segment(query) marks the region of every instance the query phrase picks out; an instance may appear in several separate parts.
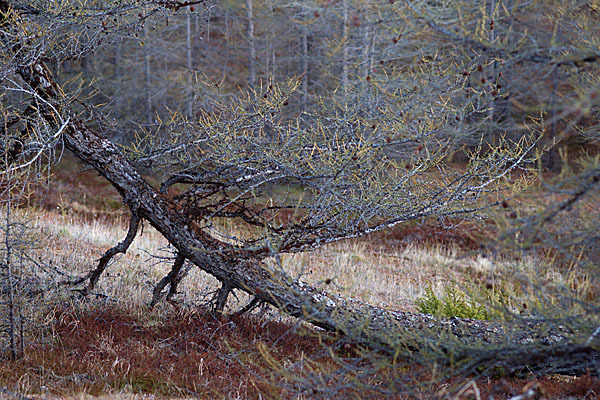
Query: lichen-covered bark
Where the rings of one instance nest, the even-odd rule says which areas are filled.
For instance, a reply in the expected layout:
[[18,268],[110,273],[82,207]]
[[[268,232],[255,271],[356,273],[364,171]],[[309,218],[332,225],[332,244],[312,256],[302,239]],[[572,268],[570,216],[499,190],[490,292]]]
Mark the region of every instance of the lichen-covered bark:
[[[187,220],[175,203],[155,189],[139,174],[113,143],[86,127],[62,101],[60,90],[43,64],[39,63],[20,72],[22,77],[44,98],[71,121],[64,134],[65,145],[84,162],[92,166],[112,183],[133,213],[146,220],[172,244],[184,258],[233,288],[243,290],[263,301],[283,310],[289,314],[326,329],[347,333],[364,331],[367,326],[372,335],[381,335],[381,341],[386,342],[401,328],[415,329],[438,326],[442,328],[451,327],[453,331],[479,335],[492,333],[497,329],[492,325],[456,320],[439,322],[432,317],[418,314],[390,311],[333,295],[299,282],[291,281],[289,277],[280,271],[270,269],[258,259],[247,258],[247,253],[222,252],[215,251],[215,240],[187,225]],[[59,118],[48,113],[48,121],[54,123]]]

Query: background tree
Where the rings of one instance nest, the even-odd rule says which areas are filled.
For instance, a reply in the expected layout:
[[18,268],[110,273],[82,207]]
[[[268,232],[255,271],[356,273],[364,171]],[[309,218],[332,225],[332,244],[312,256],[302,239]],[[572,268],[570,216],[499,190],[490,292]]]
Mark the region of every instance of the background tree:
[[49,168],[54,161],[54,150],[58,143],[64,126],[56,131],[39,119],[39,104],[22,101],[31,94],[20,82],[15,82],[9,74],[4,74],[2,81],[2,133],[0,137],[0,186],[1,190],[0,203],[3,215],[0,229],[0,358],[9,357],[14,360],[23,355],[26,339],[26,328],[34,324],[30,317],[33,308],[30,303],[33,297],[48,288],[46,265],[31,257],[32,250],[36,248],[35,232],[27,214],[20,209],[23,205],[36,207],[35,197],[49,177]]

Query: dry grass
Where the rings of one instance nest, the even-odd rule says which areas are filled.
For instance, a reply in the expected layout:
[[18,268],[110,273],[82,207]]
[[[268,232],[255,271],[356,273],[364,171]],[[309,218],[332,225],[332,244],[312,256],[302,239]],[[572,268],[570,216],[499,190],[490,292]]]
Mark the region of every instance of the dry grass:
[[[48,292],[36,304],[31,320],[36,327],[25,356],[21,361],[0,363],[0,385],[45,398],[131,398],[293,398],[279,385],[282,375],[273,374],[273,365],[266,362],[265,351],[282,366],[315,353],[321,348],[322,334],[303,335],[300,326],[274,312],[265,314],[218,320],[202,312],[202,306],[219,285],[215,279],[194,267],[179,287],[181,308],[162,303],[153,310],[148,309],[152,288],[170,269],[170,263],[161,262],[151,255],[170,256],[165,238],[146,224],[125,255],[118,256],[98,283],[95,298],[83,304],[65,287]],[[363,239],[332,244],[313,252],[282,257],[283,266],[292,275],[316,285],[332,280],[327,290],[392,309],[415,311],[415,301],[430,287],[439,297],[449,285],[457,285],[475,296],[481,288],[488,294],[507,294],[514,297],[515,312],[526,302],[536,302],[526,286],[533,283],[573,288],[578,298],[589,300],[598,299],[597,284],[583,271],[555,266],[544,257],[520,259],[505,257],[484,258],[474,251],[483,232],[467,225],[446,231],[426,224],[409,226]],[[44,209],[22,209],[18,216],[34,225],[35,248],[31,253],[48,264],[73,276],[79,276],[90,270],[105,251],[123,239],[126,233],[127,215],[114,203],[115,193],[90,172],[85,172],[90,187],[82,187],[77,179],[64,180],[47,195]],[[597,378],[548,377],[538,380],[548,398],[592,398],[600,392]],[[500,399],[518,393],[529,382],[492,380],[477,383],[482,395],[495,392]],[[229,310],[236,310],[248,300],[245,295],[230,299]],[[77,197],[78,192],[91,192],[105,199],[88,198],[84,201]],[[365,391],[354,396],[375,396]],[[240,228],[228,226],[234,232]]]
[[[472,285],[474,276],[481,282],[514,268],[515,264],[507,261],[491,263],[489,259],[476,256],[457,247],[445,247],[441,245],[423,246],[410,241],[393,247],[383,243],[379,245],[370,240],[355,240],[332,244],[312,252],[282,256],[283,266],[290,275],[297,276],[312,284],[321,285],[329,278],[333,283],[327,290],[391,309],[414,310],[414,300],[423,295],[426,288],[431,287],[436,294],[442,294],[445,287],[450,283]],[[108,248],[119,242],[125,236],[127,223],[124,217],[102,223],[74,214],[59,214],[51,212],[37,212],[32,222],[44,234],[43,241],[44,255],[57,265],[76,275],[86,273]],[[145,225],[142,234],[137,236],[126,255],[118,257],[101,279],[97,292],[115,299],[122,299],[132,310],[139,309],[148,303],[151,291],[155,283],[168,273],[171,264],[162,262],[152,256],[166,257],[173,256],[168,250],[168,242],[150,226]],[[218,281],[194,267],[181,286],[184,302],[197,300],[218,288]],[[520,270],[533,269],[535,259],[519,265]],[[548,272],[549,278],[555,280],[560,274],[556,271]],[[240,295],[240,302],[246,301],[246,296]],[[239,306],[233,298],[232,306]]]
[[456,251],[437,247],[426,249],[413,244],[395,250],[384,247],[375,248],[369,243],[356,241],[352,242],[334,244],[310,253],[305,253],[284,258],[284,265],[293,275],[302,275],[303,279],[314,284],[322,283],[328,279],[332,279],[333,287],[328,289],[369,303],[394,309],[412,310],[415,298],[423,295],[425,287],[432,286],[436,291],[441,290],[447,281],[460,281],[461,277],[455,266],[473,262],[474,261],[458,258]]
[[[145,225],[143,233],[136,238],[129,251],[114,262],[99,283],[96,293],[103,295],[85,304],[78,303],[63,289],[45,297],[47,305],[38,309],[37,321],[44,321],[44,326],[32,340],[24,359],[14,363],[5,363],[0,369],[0,383],[24,393],[34,393],[58,397],[85,398],[90,395],[114,398],[144,394],[160,397],[249,398],[288,397],[277,382],[284,377],[272,374],[272,364],[265,362],[264,349],[282,365],[314,353],[319,349],[320,336],[301,334],[290,320],[271,314],[230,319],[216,320],[198,309],[182,306],[179,310],[163,303],[150,312],[148,305],[154,284],[171,268],[168,263],[157,263],[151,254],[166,255],[167,242],[151,227]],[[425,248],[412,243],[393,246],[368,240],[357,240],[331,245],[311,253],[283,256],[283,264],[290,273],[318,285],[333,277],[333,283],[326,289],[393,309],[414,310],[414,301],[429,286],[439,295],[450,282],[467,287],[496,277],[499,290],[503,290],[501,276],[518,272],[535,274],[539,260],[494,260],[474,256],[468,250],[434,245]],[[38,254],[56,266],[74,275],[84,274],[107,249],[122,239],[126,231],[126,218],[114,218],[99,222],[78,214],[25,210],[21,216],[30,220],[40,235]],[[182,283],[180,301],[187,305],[199,304],[218,286],[215,279],[194,268]],[[561,390],[552,378],[539,381],[549,393],[581,393],[596,389],[597,380],[574,378]],[[586,279],[563,274],[559,269],[546,271],[542,278],[558,282],[578,279],[582,288]],[[526,382],[506,381],[504,393],[517,393]],[[482,394],[498,390],[497,383],[480,383]],[[248,299],[239,295],[239,301],[232,299],[230,306],[234,310]]]
[[[449,248],[438,245],[426,247],[410,243],[392,247],[367,240],[357,240],[333,244],[313,252],[283,256],[283,267],[293,276],[300,276],[309,283],[321,284],[329,278],[334,282],[328,290],[392,309],[413,310],[414,300],[423,295],[425,288],[430,287],[437,293],[441,293],[448,282],[463,282],[474,270],[483,275],[491,272],[490,262],[484,258],[466,256],[457,248]],[[54,265],[73,275],[81,275],[94,267],[94,262],[109,248],[123,239],[126,233],[126,216],[102,221],[92,220],[75,212],[63,213],[29,210],[24,215],[42,235],[40,245],[44,256]],[[120,299],[133,310],[141,308],[147,304],[154,284],[169,272],[170,264],[152,256],[169,257],[168,242],[155,230],[146,224],[125,255],[118,256],[101,279],[97,292],[115,299]],[[194,267],[180,288],[185,301],[196,299],[218,288],[218,281]]]

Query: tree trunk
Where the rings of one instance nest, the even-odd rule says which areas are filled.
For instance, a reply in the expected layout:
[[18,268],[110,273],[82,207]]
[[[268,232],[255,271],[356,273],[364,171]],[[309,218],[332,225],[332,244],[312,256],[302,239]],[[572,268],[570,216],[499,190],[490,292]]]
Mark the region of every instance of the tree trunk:
[[[7,327],[10,344],[10,351],[12,360],[17,360],[17,349],[16,334],[17,328],[16,313],[16,309],[15,305],[16,301],[15,286],[13,276],[12,251],[13,243],[11,243],[11,238],[12,234],[11,229],[11,210],[13,206],[11,196],[11,192],[13,189],[11,186],[10,175],[7,178],[8,183],[7,194],[7,199],[5,204],[6,210],[5,219],[6,225],[4,234],[5,236],[5,252],[4,267],[6,275],[6,281],[5,286],[8,293],[8,322]],[[7,161],[5,165],[9,165]]]
[[187,105],[186,116],[190,119],[193,115],[194,90],[193,85],[193,74],[194,76],[192,61],[192,39],[191,18],[191,14],[188,13],[186,17],[186,60],[187,74],[186,101]]
[[114,70],[115,100],[114,115],[116,120],[120,120],[123,114],[123,90],[120,88],[123,83],[123,67],[123,55],[122,42],[118,42],[115,46],[114,63]]
[[230,33],[229,18],[230,8],[229,1],[225,1],[225,5],[225,56],[223,66],[222,68],[224,77],[228,70],[228,65],[230,54]]
[[267,37],[266,62],[267,66],[266,70],[269,83],[270,84],[274,82],[276,78],[276,62],[274,47],[274,42],[276,39],[275,15],[273,7],[273,1],[269,0],[267,4],[269,15],[269,23]]
[[308,25],[305,23],[302,27],[302,111],[306,112],[308,105],[308,84],[309,76],[308,71],[309,67],[308,40]]
[[149,37],[148,24],[144,22],[144,71],[145,87],[144,85],[145,93],[146,118],[148,126],[153,124],[153,117],[151,89],[151,65]]
[[[488,92],[486,96],[486,101],[488,104],[488,119],[489,123],[488,128],[489,129],[488,134],[491,139],[498,128],[496,124],[498,121],[496,114],[497,105],[496,96]],[[497,5],[496,0],[489,0],[489,21],[486,21],[489,28],[488,39],[491,45],[495,45],[496,39],[496,32],[491,24],[493,23],[496,17],[496,9]],[[494,81],[498,75],[498,62],[494,58],[487,72],[488,67],[484,69],[485,78]]]
[[256,53],[254,31],[253,0],[246,0],[246,7],[248,23],[248,31],[247,29],[249,52],[248,58],[249,80],[249,84],[251,88],[255,88],[256,84]]
[[342,18],[343,16],[342,25],[342,71],[341,82],[342,92],[345,97],[345,101],[349,88],[349,35],[350,31],[349,20],[349,9],[348,0],[342,0]]

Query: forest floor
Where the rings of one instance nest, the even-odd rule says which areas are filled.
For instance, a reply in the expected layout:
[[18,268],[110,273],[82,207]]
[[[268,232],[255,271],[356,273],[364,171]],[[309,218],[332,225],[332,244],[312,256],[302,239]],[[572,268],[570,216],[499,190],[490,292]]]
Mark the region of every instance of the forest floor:
[[[204,310],[218,286],[215,279],[194,267],[179,287],[178,304],[163,303],[151,310],[148,306],[154,285],[170,270],[168,243],[150,226],[145,225],[126,254],[116,260],[101,279],[91,299],[83,304],[69,286],[57,286],[27,307],[30,331],[22,359],[0,363],[0,398],[104,398],[108,399],[177,398],[221,398],[244,399],[279,398],[314,398],[309,390],[300,390],[303,381],[288,368],[301,360],[321,359],[312,367],[330,370],[335,364],[335,356],[322,352],[335,337],[262,307],[250,314],[234,315],[249,299],[239,292],[228,304],[228,315],[217,319]],[[313,252],[283,257],[282,264],[290,274],[318,286],[327,284],[327,290],[387,308],[408,311],[419,311],[419,303],[429,291],[441,299],[453,287],[474,302],[479,301],[479,288],[486,288],[488,294],[517,291],[507,277],[513,275],[517,264],[520,273],[529,270],[541,280],[564,280],[581,288],[581,296],[597,299],[598,289],[586,274],[569,272],[568,277],[559,270],[534,271],[534,260],[482,256],[479,246],[483,236],[493,234],[493,227],[483,229],[467,223],[448,229],[426,224],[412,224],[373,236],[330,245]],[[127,229],[127,214],[116,191],[101,177],[66,156],[52,181],[52,185],[36,197],[43,207],[21,209],[19,217],[30,222],[35,240],[31,250],[52,269],[75,276],[90,270],[105,251],[123,239]],[[600,399],[600,383],[597,377],[555,375],[542,377],[484,379],[475,381],[455,399],[509,398],[536,384],[545,399]],[[369,398],[389,397],[375,386],[356,385],[333,397]],[[428,399],[454,382],[433,382],[402,398]],[[527,307],[518,303],[513,311]]]

